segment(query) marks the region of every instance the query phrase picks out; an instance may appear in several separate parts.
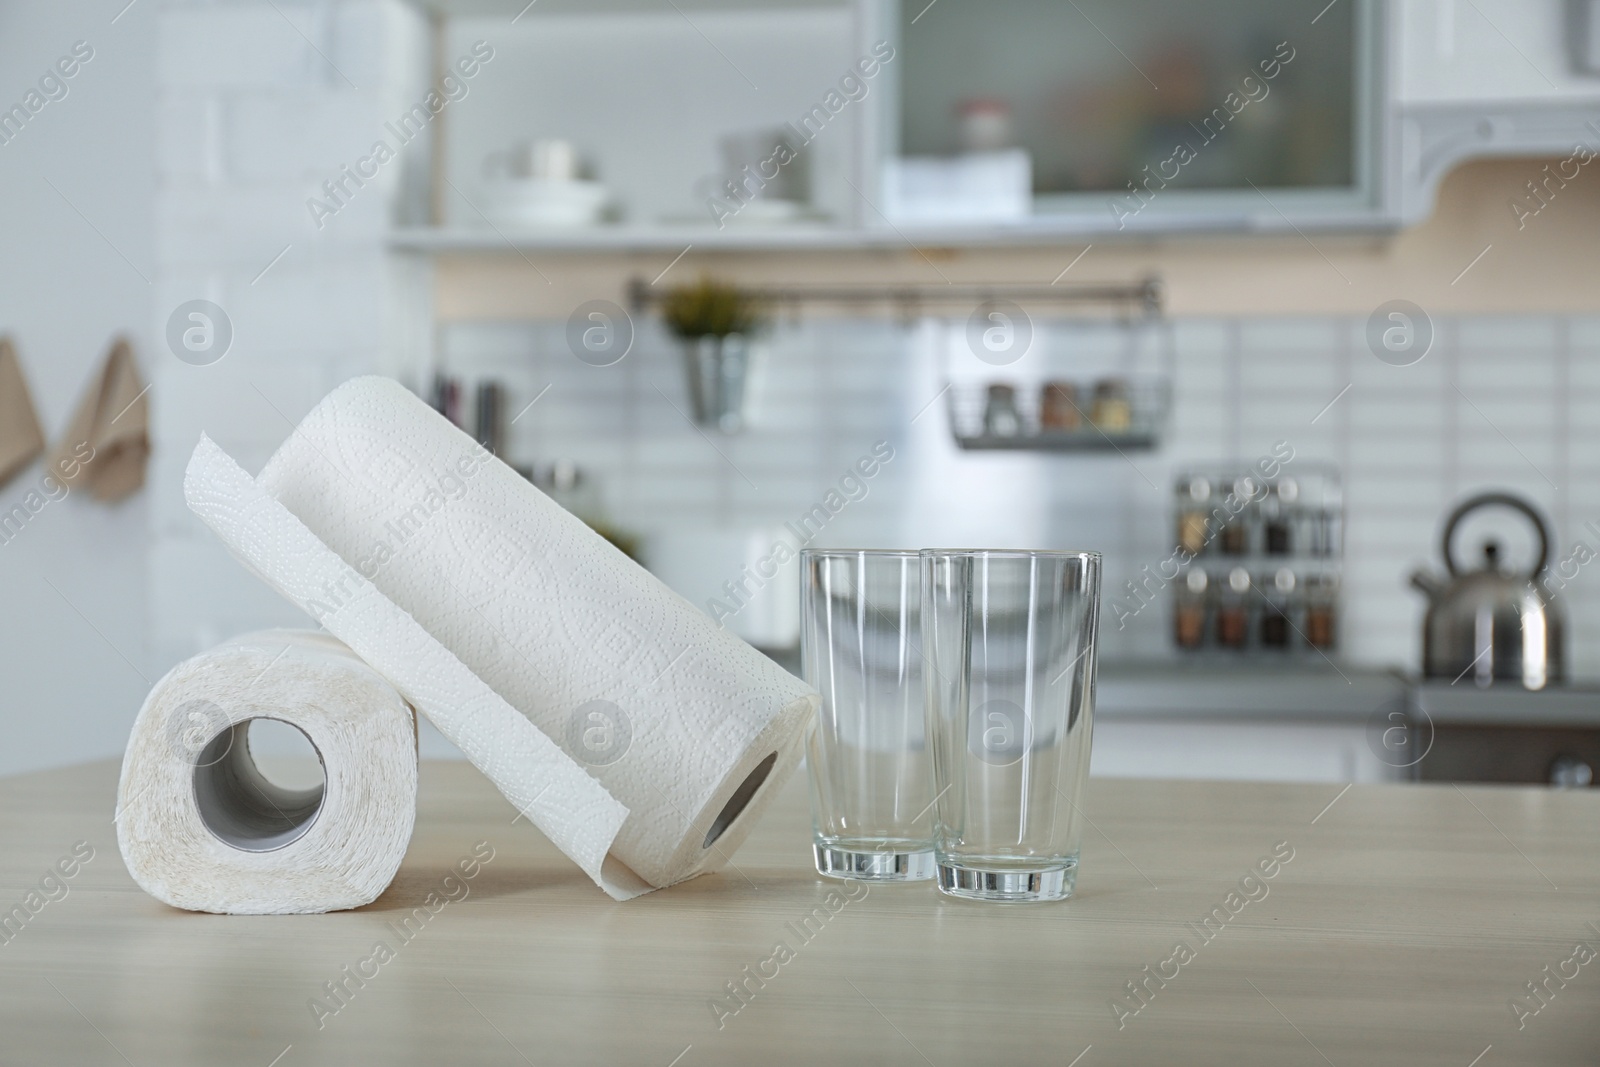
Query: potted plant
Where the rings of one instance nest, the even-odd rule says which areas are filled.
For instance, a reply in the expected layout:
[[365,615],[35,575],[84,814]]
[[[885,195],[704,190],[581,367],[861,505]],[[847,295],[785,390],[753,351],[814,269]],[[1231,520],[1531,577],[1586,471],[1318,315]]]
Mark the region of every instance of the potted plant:
[[696,283],[669,289],[661,305],[667,326],[682,343],[690,396],[696,422],[733,434],[743,428],[746,392],[750,371],[752,338],[766,323],[765,309],[754,294],[703,275]]

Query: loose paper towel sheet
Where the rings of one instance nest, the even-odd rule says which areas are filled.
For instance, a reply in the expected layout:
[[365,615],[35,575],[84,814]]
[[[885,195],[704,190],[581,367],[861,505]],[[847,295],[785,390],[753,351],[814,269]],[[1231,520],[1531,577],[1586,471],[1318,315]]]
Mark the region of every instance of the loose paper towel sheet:
[[[625,870],[602,872],[608,848],[628,811],[415,622],[345,563],[207,437],[202,437],[185,475],[188,504],[264,582],[312,614],[389,681],[495,782],[508,799],[607,891],[620,900],[648,890]],[[317,598],[340,589],[336,609],[323,611]]]
[[192,507],[260,574],[363,655],[451,737],[551,839],[618,899],[693,876],[723,864],[801,757],[803,736],[818,699],[806,686],[676,595],[395,382],[365,377],[342,385],[307,416],[255,482],[207,441],[197,450],[186,485]]
[[[245,635],[177,665],[153,687],[139,713],[124,759],[118,794],[117,835],[127,868],[137,883],[158,900],[188,910],[240,914],[310,913],[357,907],[375,900],[390,883],[407,849],[415,815],[417,760],[415,716],[395,688],[338,641],[311,631],[277,630]],[[298,726],[316,748],[325,774],[319,803],[314,795],[262,788],[241,722],[263,717]]]

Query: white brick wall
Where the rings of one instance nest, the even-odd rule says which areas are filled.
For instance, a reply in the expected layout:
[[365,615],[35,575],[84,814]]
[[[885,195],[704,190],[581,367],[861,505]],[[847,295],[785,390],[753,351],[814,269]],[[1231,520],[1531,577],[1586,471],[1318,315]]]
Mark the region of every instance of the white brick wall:
[[258,469],[293,425],[330,388],[353,375],[414,367],[430,331],[424,267],[390,256],[384,243],[394,222],[415,218],[418,161],[428,145],[419,139],[317,229],[305,203],[342,164],[353,164],[384,134],[383,123],[427,91],[430,30],[419,11],[400,0],[192,3],[169,0],[159,13],[156,335],[178,303],[202,297],[223,306],[233,324],[233,345],[221,362],[194,367],[161,350],[153,362],[156,395],[152,476],[152,641],[157,664],[164,666],[240,629],[305,621],[231,561],[182,504],[181,479],[187,457],[201,431],[210,434],[251,470]]
[[[1401,369],[1378,362],[1365,348],[1363,319],[1184,320],[1176,323],[1175,410],[1167,443],[1156,453],[1069,457],[961,453],[951,445],[942,403],[908,423],[940,386],[934,351],[940,328],[926,322],[907,332],[886,321],[827,320],[780,328],[768,348],[762,420],[743,437],[711,436],[725,460],[672,407],[688,410],[677,352],[653,321],[642,321],[632,354],[610,369],[585,366],[567,351],[563,323],[456,323],[441,329],[441,363],[455,374],[499,377],[508,387],[507,411],[513,416],[547,383],[551,390],[510,431],[507,452],[517,461],[571,457],[600,477],[613,520],[641,534],[688,525],[761,526],[792,518],[811,505],[870,442],[886,436],[900,452],[862,504],[849,506],[821,539],[825,544],[902,545],[953,543],[1099,548],[1107,552],[1107,590],[1171,552],[1168,489],[1177,470],[1206,461],[1252,460],[1286,438],[1302,460],[1331,460],[1346,477],[1348,509],[1344,640],[1347,658],[1367,665],[1416,664],[1422,601],[1405,583],[1411,568],[1434,560],[1441,519],[1455,500],[1482,488],[1507,486],[1529,497],[1556,521],[1562,553],[1579,537],[1600,550],[1581,524],[1600,511],[1600,319],[1517,315],[1440,321],[1434,350],[1419,364]],[[1569,655],[1580,674],[1600,676],[1600,573],[1585,573],[1568,589]],[[1168,655],[1168,614],[1151,609],[1120,633],[1107,625],[1106,655]],[[1040,324],[1038,350],[1069,359],[1075,335]],[[1327,414],[1317,415],[1348,382],[1354,386]]]

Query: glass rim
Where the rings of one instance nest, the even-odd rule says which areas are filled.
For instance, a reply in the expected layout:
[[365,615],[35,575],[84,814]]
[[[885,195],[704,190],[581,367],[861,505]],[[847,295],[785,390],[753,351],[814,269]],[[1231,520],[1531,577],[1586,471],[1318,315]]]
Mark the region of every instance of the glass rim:
[[803,548],[800,553],[802,558],[844,558],[862,556],[872,556],[890,558],[918,558],[921,550],[917,549],[835,548]]
[[1050,550],[939,548],[927,548],[919,550],[919,557],[989,558],[1052,559],[1099,562],[1104,558],[1101,552],[1090,550]]

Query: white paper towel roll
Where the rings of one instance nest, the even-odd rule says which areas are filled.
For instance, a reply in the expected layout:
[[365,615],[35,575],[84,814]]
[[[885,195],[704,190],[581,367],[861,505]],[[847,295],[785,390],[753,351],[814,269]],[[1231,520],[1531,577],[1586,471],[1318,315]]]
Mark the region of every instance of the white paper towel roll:
[[[388,680],[502,790],[509,800],[612,896],[622,900],[651,888],[607,853],[628,811],[553,743],[420,626],[339,557],[204,435],[186,471],[185,490],[190,507],[208,523],[235,555],[270,586],[323,621],[324,627]],[[318,600],[335,589],[335,609]]]
[[[337,640],[311,631],[277,630],[245,635],[179,664],[155,684],[138,714],[124,759],[118,794],[117,833],[122,856],[133,879],[155,898],[181,909],[238,914],[314,913],[357,907],[373,901],[389,885],[405,853],[413,829],[417,784],[415,715],[396,689]],[[323,768],[324,785],[308,790],[286,790],[261,775],[248,749],[248,722],[273,718],[298,728],[315,748]]]
[[[425,632],[461,670],[564,750],[565,771],[541,753],[507,759],[498,744],[463,749],[529,817],[615,897],[670,884],[723,864],[801,755],[802,735],[818,700],[808,688],[675,594],[395,382],[363,377],[338,388],[306,417],[254,483],[208,442],[198,449],[185,487],[191,503],[241,558],[380,670],[454,741],[472,727],[502,738],[510,727],[488,699],[464,715],[451,687],[470,684],[459,674],[430,699],[420,699],[396,673],[407,657],[385,651],[400,621],[373,606],[380,601]],[[573,771],[627,817],[614,827],[611,808],[572,780]],[[307,564],[319,545],[338,556],[332,565]],[[299,530],[286,530],[267,502],[285,507]],[[266,500],[239,503],[254,490]]]

